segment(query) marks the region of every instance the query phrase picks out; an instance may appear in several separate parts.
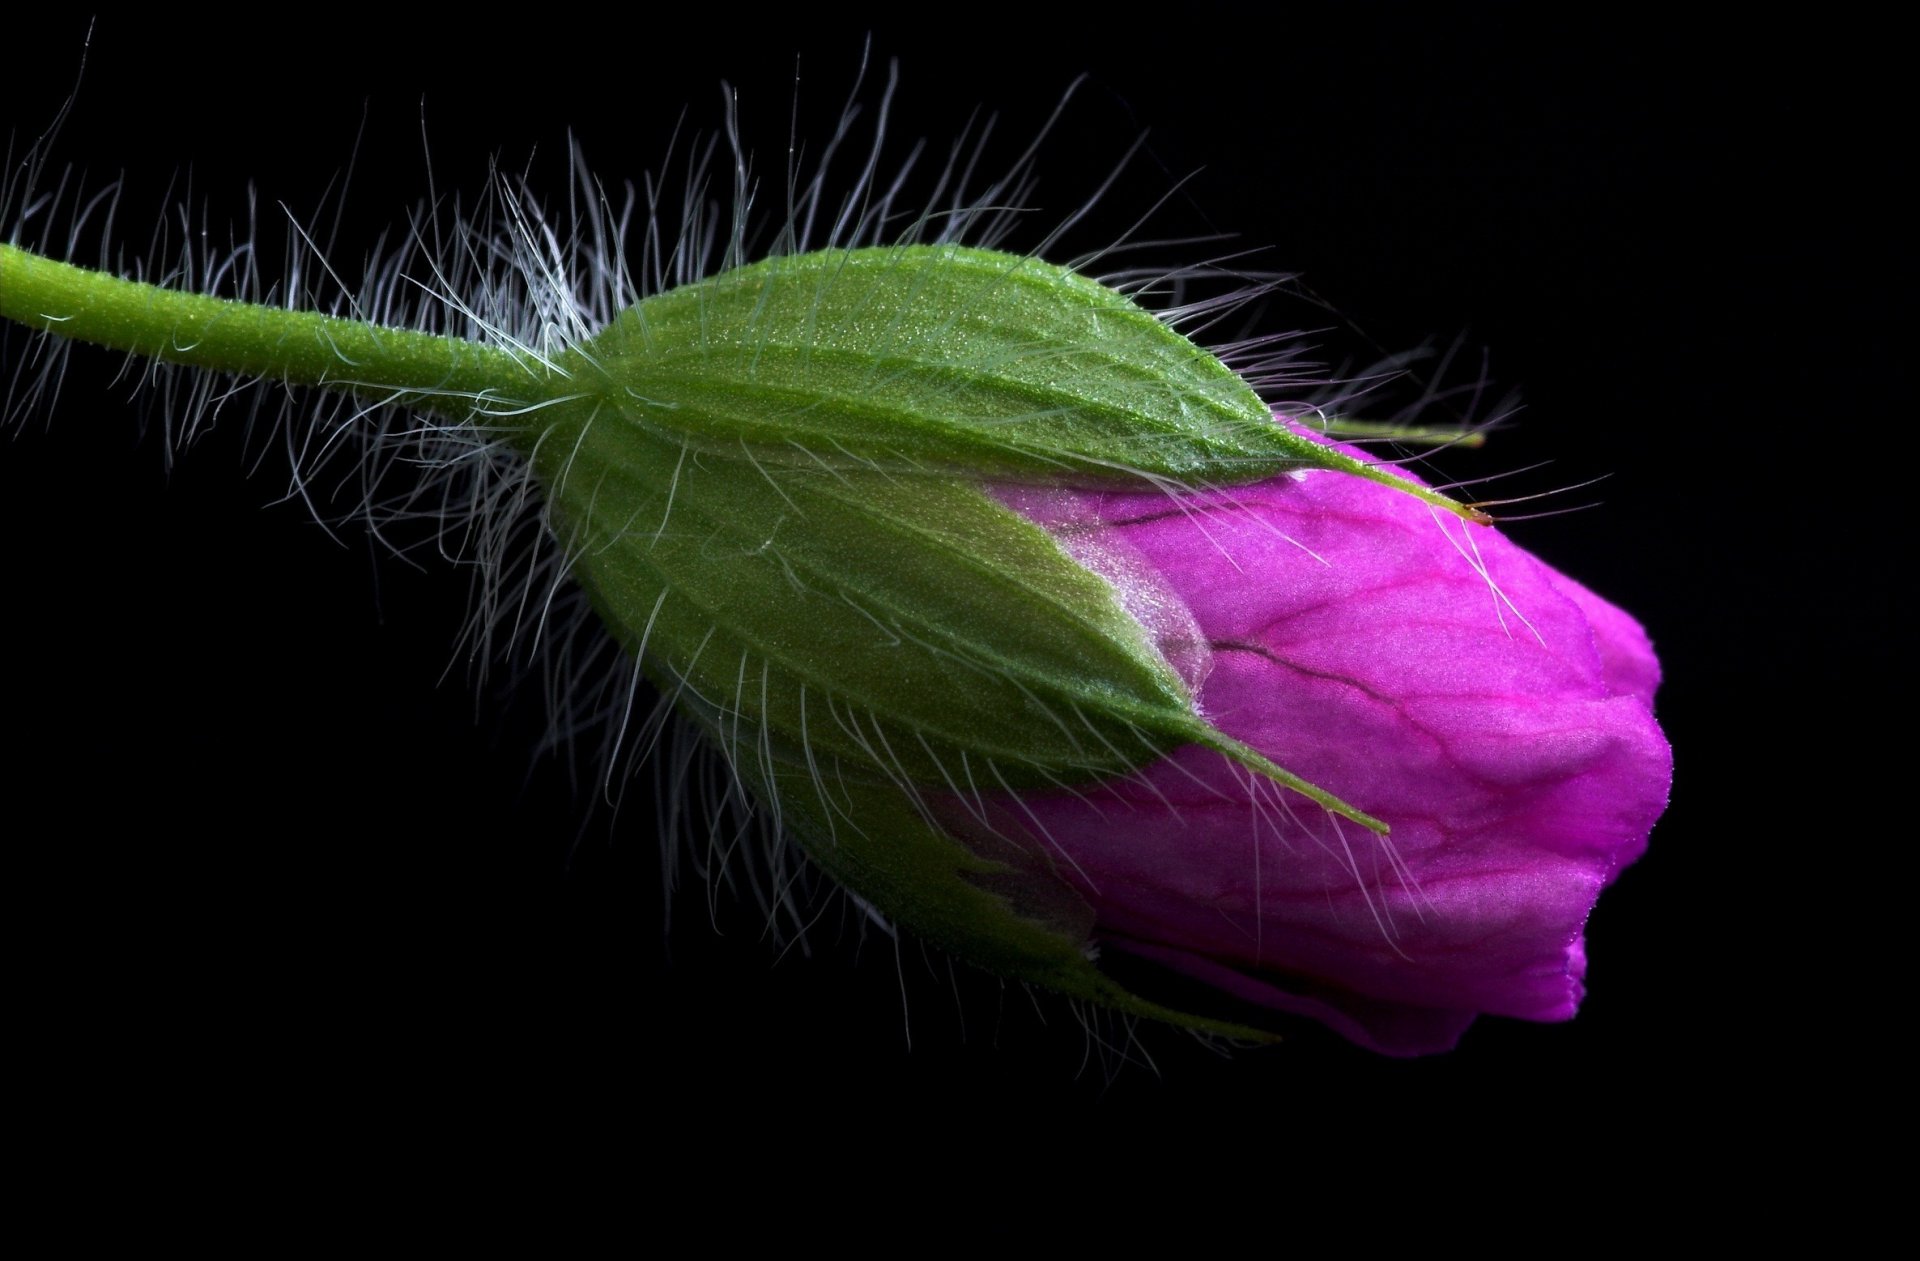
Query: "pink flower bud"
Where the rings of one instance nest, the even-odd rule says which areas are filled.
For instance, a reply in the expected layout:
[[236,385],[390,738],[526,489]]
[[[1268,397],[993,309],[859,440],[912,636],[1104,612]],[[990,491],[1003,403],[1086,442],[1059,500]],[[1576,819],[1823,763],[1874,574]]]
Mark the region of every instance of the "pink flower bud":
[[1096,945],[1179,972],[1251,1005],[1316,1017],[1355,1042],[1396,1055],[1446,1050],[1481,1012],[1547,1021],[1571,1018],[1584,992],[1583,926],[1601,890],[1642,852],[1667,799],[1672,759],[1649,708],[1660,668],[1637,622],[1504,539],[1369,480],[1312,470],[1243,487],[1175,494],[1007,488],[1002,499],[1049,529],[1084,564],[1111,579],[1195,692],[1202,717],[1289,769],[1390,824],[1385,838],[1279,792],[1216,754],[1189,747],[1132,776],[1094,789],[1034,794],[997,802],[990,824],[1071,885],[1093,910]]

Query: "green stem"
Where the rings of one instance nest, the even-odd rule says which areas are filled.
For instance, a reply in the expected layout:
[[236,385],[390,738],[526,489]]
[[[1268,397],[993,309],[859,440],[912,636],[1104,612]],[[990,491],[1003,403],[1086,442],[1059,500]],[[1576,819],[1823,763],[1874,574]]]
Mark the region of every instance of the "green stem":
[[510,412],[530,402],[520,395],[540,393],[532,366],[503,350],[470,341],[312,313],[217,298],[136,282],[49,259],[0,243],[0,317],[63,336],[174,363],[340,391],[465,420],[476,410]]

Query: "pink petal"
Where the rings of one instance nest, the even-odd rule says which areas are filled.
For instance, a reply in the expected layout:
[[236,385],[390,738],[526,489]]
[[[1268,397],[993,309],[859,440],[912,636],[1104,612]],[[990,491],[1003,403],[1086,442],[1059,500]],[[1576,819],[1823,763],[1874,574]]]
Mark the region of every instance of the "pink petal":
[[1244,1001],[1311,1015],[1376,1049],[1408,1055],[1448,1047],[1479,1011],[1546,1021],[1570,1018],[1583,995],[1583,925],[1601,889],[1641,852],[1666,800],[1671,754],[1648,708],[1659,666],[1633,619],[1487,529],[1469,526],[1393,490],[1338,473],[1313,471],[1238,489],[1183,495],[1008,491],[1007,500],[1060,535],[1071,550],[1123,557],[1130,605],[1183,601],[1191,621],[1161,614],[1159,626],[1197,626],[1204,645],[1185,645],[1201,711],[1223,730],[1391,825],[1384,840],[1247,774],[1213,753],[1188,748],[1131,779],[1090,793],[1030,796],[1001,823],[1050,855],[1096,909],[1099,941],[1186,972]]

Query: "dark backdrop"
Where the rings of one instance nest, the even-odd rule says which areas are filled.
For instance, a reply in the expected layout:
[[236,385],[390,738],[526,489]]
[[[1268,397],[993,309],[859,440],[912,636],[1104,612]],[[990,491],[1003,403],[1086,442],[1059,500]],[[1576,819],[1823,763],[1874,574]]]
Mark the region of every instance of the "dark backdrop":
[[[1120,230],[1183,176],[1166,213],[1181,232],[1212,227],[1262,251],[1255,265],[1299,271],[1332,311],[1279,310],[1276,322],[1323,324],[1346,355],[1455,339],[1528,404],[1517,428],[1452,469],[1469,476],[1555,459],[1525,490],[1609,475],[1588,511],[1517,525],[1522,541],[1645,619],[1669,672],[1658,706],[1678,760],[1672,810],[1590,923],[1590,1001],[1565,1027],[1483,1021],[1450,1057],[1385,1062],[1319,1036],[1225,1059],[1165,1030],[1143,1036],[1158,1068],[1109,1071],[1070,1013],[828,920],[807,958],[766,943],[754,911],[683,894],[668,945],[649,820],[591,821],[553,765],[531,762],[538,706],[473,694],[448,656],[467,599],[462,575],[374,560],[360,535],[331,540],[294,504],[273,453],[250,478],[238,433],[218,432],[168,466],[155,434],[142,436],[111,356],[79,355],[61,404],[0,446],[6,549],[6,821],[33,1039],[136,1112],[184,1093],[268,1131],[371,1099],[375,1116],[483,1124],[532,1109],[628,1134],[751,1133],[754,1125],[1053,1127],[1159,1116],[1194,1133],[1355,1133],[1406,1151],[1463,1132],[1532,1144],[1543,1127],[1657,1128],[1669,1147],[1709,1146],[1758,1120],[1748,1081],[1771,1081],[1769,1109],[1805,1107],[1808,1064],[1839,1040],[1872,925],[1888,917],[1866,874],[1901,835],[1874,759],[1838,702],[1891,705],[1891,538],[1901,459],[1889,399],[1911,374],[1888,316],[1912,271],[1891,230],[1889,88],[1866,34],[1659,30],[1627,19],[1374,10],[1254,17],[1185,6],[1162,30],[1039,24],[1012,31],[807,22],[791,32],[653,31],[645,40],[453,30],[418,39],[312,29],[213,49],[169,17],[102,20],[58,152],[94,185],[126,173],[119,234],[137,252],[160,208],[187,196],[220,232],[257,192],[262,218],[310,214],[361,139],[339,239],[359,251],[426,192],[421,115],[440,189],[477,189],[492,157],[555,174],[569,133],[613,180],[651,167],[677,125],[711,128],[729,79],[775,173],[797,55],[814,128],[831,120],[871,28],[876,62],[901,61],[896,133],[943,140],[984,102],[1010,139],[1030,136],[1077,73],[1091,76],[1041,166],[1044,207],[1074,204],[1137,134],[1149,140],[1081,240]],[[74,18],[14,36],[29,62],[0,81],[0,134],[37,135],[71,83],[86,23]]]

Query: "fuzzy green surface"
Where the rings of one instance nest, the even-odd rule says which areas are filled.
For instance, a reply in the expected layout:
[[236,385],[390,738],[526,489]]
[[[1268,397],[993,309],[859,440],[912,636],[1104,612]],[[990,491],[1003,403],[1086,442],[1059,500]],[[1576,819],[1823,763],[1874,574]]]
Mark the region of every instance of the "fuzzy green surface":
[[1186,689],[1106,583],[1077,564],[1045,533],[968,482],[762,463],[748,455],[720,456],[673,444],[610,409],[574,402],[545,412],[549,432],[534,460],[574,567],[608,625],[647,662],[662,688],[714,712],[718,723],[757,730],[768,745],[925,787],[1041,784],[1124,772],[1206,735]]
[[[1067,269],[1030,257],[952,245],[836,250],[773,258],[641,301],[582,349],[628,397],[620,404],[635,421],[713,451],[750,447],[764,460],[968,474],[1001,479],[1111,484],[1149,478],[1217,484],[1255,481],[1294,467],[1334,468],[1375,481],[1391,476],[1278,426],[1258,395],[1227,366],[1123,294]],[[1398,487],[1465,515],[1460,505],[1393,478]]]
[[57,335],[174,363],[325,388],[464,416],[472,400],[486,398],[511,403],[527,396],[528,374],[517,358],[492,346],[350,319],[182,292],[44,258],[10,245],[0,244],[0,316]]

